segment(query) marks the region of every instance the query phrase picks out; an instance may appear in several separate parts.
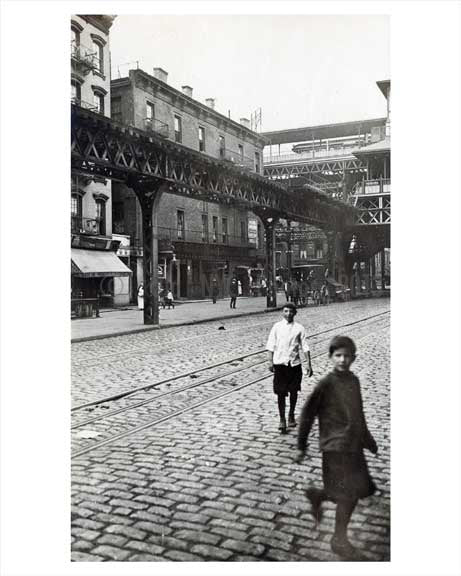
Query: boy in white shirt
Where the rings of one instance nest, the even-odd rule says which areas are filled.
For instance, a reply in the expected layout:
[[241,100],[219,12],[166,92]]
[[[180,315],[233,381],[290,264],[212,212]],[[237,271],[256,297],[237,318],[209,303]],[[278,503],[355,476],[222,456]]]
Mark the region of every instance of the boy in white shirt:
[[275,324],[272,328],[265,348],[268,350],[269,370],[274,373],[273,388],[274,392],[278,397],[278,406],[280,418],[279,429],[283,435],[287,432],[287,424],[285,416],[286,404],[286,396],[290,394],[290,405],[288,417],[288,427],[296,427],[295,412],[298,393],[301,388],[302,372],[301,350],[307,362],[307,366],[304,372],[309,378],[313,374],[310,351],[307,341],[306,331],[302,325],[293,321],[297,311],[296,306],[290,302],[283,307],[283,319]]

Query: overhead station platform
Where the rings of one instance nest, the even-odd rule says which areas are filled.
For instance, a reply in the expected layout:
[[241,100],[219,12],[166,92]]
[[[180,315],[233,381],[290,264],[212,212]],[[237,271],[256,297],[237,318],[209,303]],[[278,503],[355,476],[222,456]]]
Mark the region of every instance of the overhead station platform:
[[268,145],[284,144],[314,140],[336,138],[352,136],[369,132],[374,128],[380,126],[384,127],[386,123],[386,118],[377,118],[373,119],[347,122],[306,127],[267,132],[261,134],[266,140]]

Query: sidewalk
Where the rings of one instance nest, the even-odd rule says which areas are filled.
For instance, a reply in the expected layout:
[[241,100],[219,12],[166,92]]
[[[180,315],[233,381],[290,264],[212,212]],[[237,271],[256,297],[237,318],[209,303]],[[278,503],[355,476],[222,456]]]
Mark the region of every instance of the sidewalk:
[[[237,308],[233,310],[229,308],[230,298],[219,300],[214,305],[211,300],[188,302],[182,302],[170,310],[161,308],[159,312],[160,318],[160,326],[147,326],[143,324],[143,312],[136,308],[130,309],[114,309],[101,311],[100,318],[94,318],[76,319],[71,321],[72,338],[71,343],[151,330],[171,326],[185,325],[204,321],[224,319],[263,312],[267,310],[266,305],[266,297],[242,297],[237,299]],[[277,293],[277,300],[278,306],[285,304],[285,297],[284,293]]]

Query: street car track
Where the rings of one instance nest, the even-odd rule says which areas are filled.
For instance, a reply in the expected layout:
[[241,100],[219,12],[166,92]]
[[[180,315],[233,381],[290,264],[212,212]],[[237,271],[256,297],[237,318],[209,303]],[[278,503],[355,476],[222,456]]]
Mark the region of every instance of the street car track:
[[[200,334],[179,339],[169,340],[162,342],[149,344],[145,346],[140,346],[130,349],[125,352],[112,352],[108,354],[100,355],[96,358],[89,358],[77,361],[72,361],[72,366],[74,367],[85,366],[96,366],[105,362],[109,358],[117,357],[121,362],[125,358],[119,358],[125,354],[142,353],[149,355],[153,355],[152,349],[165,347],[166,348],[172,344],[181,344],[193,340],[202,339],[205,337],[210,337],[215,336],[215,325],[214,327],[204,334]],[[254,327],[271,325],[274,323],[273,318],[271,318],[262,322],[252,323],[234,328],[225,328],[226,334],[248,330],[249,327],[254,328]],[[225,327],[225,322],[217,321],[222,327]],[[178,326],[171,326],[168,328],[178,328]],[[211,319],[210,322],[216,322],[215,320]]]
[[[122,438],[126,437],[153,426],[160,424],[170,419],[201,406],[213,402],[218,399],[257,383],[272,377],[272,374],[262,376],[240,385],[234,386],[229,390],[224,391],[180,409],[155,420],[140,425],[101,441],[74,452],[70,458],[76,458]],[[106,415],[108,417],[119,413],[156,400],[162,396],[180,392],[186,389],[197,387],[207,382],[223,378],[222,374],[216,377],[209,378],[205,381],[202,381],[175,391],[165,393],[143,401],[135,405],[123,408]],[[265,363],[266,359],[250,366],[236,370],[240,371],[254,367]],[[326,354],[326,350],[312,356],[312,358],[317,358]],[[359,341],[370,336],[370,331],[365,335],[355,340]],[[382,328],[388,328],[388,324]],[[325,338],[322,342],[329,339]]]
[[[237,361],[240,361],[246,358],[266,352],[264,348],[255,351],[245,354],[241,354],[207,366],[198,368],[194,370],[182,373],[172,377],[125,391],[106,397],[89,402],[81,404],[71,408],[71,412],[79,411],[83,409],[121,399],[135,394],[139,392],[144,391],[184,378],[190,377],[195,374]],[[355,325],[390,313],[388,310],[383,312],[365,317],[360,319],[308,335],[309,339],[331,332]]]

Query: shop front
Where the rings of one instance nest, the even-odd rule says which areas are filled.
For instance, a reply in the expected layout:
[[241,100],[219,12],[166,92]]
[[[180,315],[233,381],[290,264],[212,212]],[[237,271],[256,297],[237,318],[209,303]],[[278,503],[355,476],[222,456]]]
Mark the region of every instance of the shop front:
[[128,304],[130,299],[130,283],[132,272],[117,256],[114,251],[71,248],[71,278],[72,300],[91,300],[98,299],[100,307],[114,307]]

